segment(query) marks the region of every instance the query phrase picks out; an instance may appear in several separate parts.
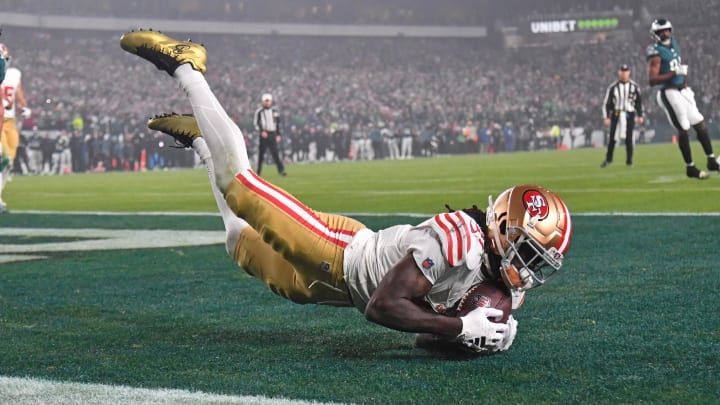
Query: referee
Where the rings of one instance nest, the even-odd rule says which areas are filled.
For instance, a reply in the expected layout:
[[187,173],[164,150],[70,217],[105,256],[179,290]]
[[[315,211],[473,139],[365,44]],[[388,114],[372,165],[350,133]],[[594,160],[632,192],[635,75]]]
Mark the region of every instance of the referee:
[[278,150],[278,145],[280,142],[280,118],[277,109],[272,105],[273,99],[271,94],[267,93],[262,95],[262,106],[256,110],[254,120],[255,128],[259,133],[259,152],[257,169],[256,173],[260,176],[262,168],[265,153],[268,147],[277,166],[278,172],[281,176],[286,176],[283,162]]
[[626,156],[626,167],[633,167],[634,138],[633,133],[636,115],[638,124],[642,125],[643,120],[641,95],[637,83],[630,79],[630,67],[626,64],[622,64],[618,71],[618,80],[612,83],[607,89],[603,105],[603,111],[604,125],[610,127],[606,158],[599,167],[604,168],[613,162],[616,134],[625,134]]

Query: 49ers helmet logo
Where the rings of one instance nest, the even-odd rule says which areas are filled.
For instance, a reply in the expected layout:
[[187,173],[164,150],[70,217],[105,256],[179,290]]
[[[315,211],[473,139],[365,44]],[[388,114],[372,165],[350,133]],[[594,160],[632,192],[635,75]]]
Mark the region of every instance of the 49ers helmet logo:
[[534,217],[537,216],[541,220],[547,217],[549,212],[549,208],[547,200],[543,194],[536,190],[527,190],[523,195],[523,203],[526,209],[530,215]]

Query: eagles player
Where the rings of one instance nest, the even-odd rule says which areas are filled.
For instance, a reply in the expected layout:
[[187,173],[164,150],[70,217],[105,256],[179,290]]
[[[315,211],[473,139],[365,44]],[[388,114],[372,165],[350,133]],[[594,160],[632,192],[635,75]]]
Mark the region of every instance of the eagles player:
[[679,46],[676,40],[672,35],[672,24],[667,19],[657,19],[652,22],[650,31],[655,43],[647,47],[646,55],[648,64],[648,79],[651,86],[661,86],[657,94],[657,100],[659,104],[665,111],[670,122],[678,130],[678,143],[684,160],[686,164],[686,175],[691,178],[706,179],[708,176],[706,172],[698,169],[693,162],[690,146],[688,131],[693,127],[707,157],[707,169],[713,171],[720,171],[720,165],[714,155],[712,146],[704,118],[697,108],[692,89],[687,85],[688,65],[682,63]]
[[6,72],[6,62],[5,57],[1,51],[0,54],[0,85],[4,80]]
[[120,38],[122,48],[151,62],[175,78],[188,95],[195,115],[162,115],[150,120],[149,127],[166,133],[185,146],[193,148],[207,167],[216,201],[224,222],[227,234],[226,249],[240,267],[263,282],[275,293],[295,302],[357,307],[368,320],[396,330],[439,335],[477,352],[490,353],[507,350],[515,338],[517,322],[511,318],[506,325],[490,321],[503,312],[493,308],[479,308],[462,317],[447,316],[448,312],[474,284],[487,279],[502,279],[515,294],[519,306],[526,290],[542,284],[561,267],[563,256],[569,246],[572,230],[569,213],[563,201],[548,189],[530,185],[513,187],[501,194],[495,202],[490,201],[487,218],[477,208],[436,215],[417,226],[400,225],[374,232],[352,218],[313,211],[283,190],[265,181],[252,171],[242,134],[216,99],[204,77],[206,54],[204,46],[174,39],[154,31],[133,31]]
[[[20,70],[14,67],[7,67],[5,75],[0,88],[2,92],[2,101],[4,113],[2,129],[2,155],[0,158],[0,213],[7,211],[7,206],[2,200],[2,193],[10,176],[10,171],[12,167],[12,163],[15,158],[19,142],[19,136],[16,119],[16,106],[19,106],[23,118],[28,118],[32,112],[27,106],[22,87],[21,74]],[[10,54],[9,50],[5,44],[0,43],[0,52],[3,56],[7,66],[10,61]]]

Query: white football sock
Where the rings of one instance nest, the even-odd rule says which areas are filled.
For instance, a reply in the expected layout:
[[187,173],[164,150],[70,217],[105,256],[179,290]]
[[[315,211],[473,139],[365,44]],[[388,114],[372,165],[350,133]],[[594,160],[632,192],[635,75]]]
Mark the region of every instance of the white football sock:
[[193,69],[190,64],[183,64],[176,69],[174,76],[188,95],[194,114],[211,154],[216,172],[215,181],[222,192],[237,174],[251,168],[243,135],[240,129],[230,118],[211,90],[203,74]]
[[244,220],[236,216],[234,212],[230,209],[225,200],[215,181],[214,163],[211,157],[210,151],[205,140],[200,136],[193,141],[192,147],[198,155],[205,166],[209,177],[212,191],[226,230],[226,251],[232,258],[241,232],[250,225]]

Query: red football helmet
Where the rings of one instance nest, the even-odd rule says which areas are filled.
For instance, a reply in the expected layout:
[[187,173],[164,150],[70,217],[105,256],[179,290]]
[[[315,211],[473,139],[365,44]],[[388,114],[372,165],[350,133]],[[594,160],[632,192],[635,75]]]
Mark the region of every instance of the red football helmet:
[[524,291],[542,284],[561,267],[564,256],[568,249],[572,235],[572,228],[570,214],[564,202],[552,191],[536,185],[521,185],[506,189],[494,202],[490,196],[487,214],[488,235],[491,240],[490,250],[501,257],[500,273],[507,287],[515,291]]

